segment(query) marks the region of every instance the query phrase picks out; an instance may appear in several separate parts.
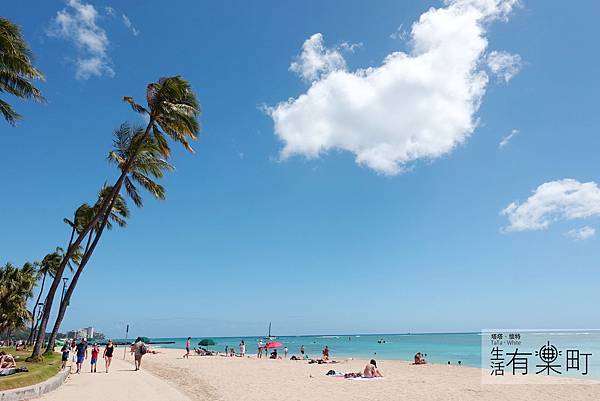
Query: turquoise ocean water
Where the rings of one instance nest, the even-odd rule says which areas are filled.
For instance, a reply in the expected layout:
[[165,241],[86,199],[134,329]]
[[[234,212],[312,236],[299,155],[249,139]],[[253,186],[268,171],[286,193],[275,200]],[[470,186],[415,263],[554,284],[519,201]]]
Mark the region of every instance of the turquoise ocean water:
[[[386,360],[412,360],[417,351],[427,354],[427,360],[431,362],[456,365],[460,361],[462,365],[488,368],[485,357],[491,348],[487,344],[486,334],[474,333],[430,333],[422,334],[317,335],[311,336],[277,336],[277,341],[288,347],[289,351],[288,356],[299,355],[299,346],[304,345],[306,353],[311,357],[320,357],[322,349],[327,345],[330,349],[333,358],[372,358]],[[550,332],[531,333],[527,337],[527,341],[521,346],[521,350],[527,349],[533,352],[549,340],[565,347],[576,348],[592,354],[589,358],[589,377],[600,378],[600,330],[586,331]],[[238,349],[241,340],[245,341],[248,354],[256,354],[259,337],[212,337],[218,344],[208,348],[223,352],[227,346]],[[174,344],[160,345],[159,347],[183,349],[187,338],[151,338],[156,341],[174,341]],[[203,337],[194,337],[192,343],[194,347]],[[283,355],[283,349],[279,349],[280,355]],[[482,359],[482,349],[486,354]]]

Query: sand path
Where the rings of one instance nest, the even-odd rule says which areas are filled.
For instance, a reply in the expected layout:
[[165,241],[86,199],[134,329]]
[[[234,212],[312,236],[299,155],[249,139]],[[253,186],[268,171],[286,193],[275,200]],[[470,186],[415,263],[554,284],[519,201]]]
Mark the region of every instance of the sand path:
[[[122,349],[119,349],[120,358],[114,358],[108,375],[104,370],[104,360],[100,360],[98,364],[98,373],[89,373],[89,358],[84,365],[84,372],[77,374],[71,374],[64,384],[58,389],[40,398],[44,401],[60,401],[75,400],[98,401],[120,401],[127,400],[136,401],[191,400],[168,382],[157,377],[145,370],[134,371],[130,356],[128,355],[129,362],[123,360]],[[73,373],[75,368],[73,363]]]

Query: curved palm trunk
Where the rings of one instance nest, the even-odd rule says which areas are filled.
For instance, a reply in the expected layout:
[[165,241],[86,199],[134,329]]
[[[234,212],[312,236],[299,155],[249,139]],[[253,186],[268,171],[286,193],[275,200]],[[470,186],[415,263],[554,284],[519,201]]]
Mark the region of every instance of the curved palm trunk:
[[94,251],[110,217],[110,213],[117,198],[116,195],[111,202],[107,213],[104,217],[101,225],[93,241],[90,246],[90,239],[91,241],[93,231],[90,232],[85,252],[75,274],[72,278],[69,286],[61,304],[60,305],[57,317],[47,345],[46,352],[53,352],[56,338],[66,312],[67,306],[69,305],[70,299],[76,287],[81,274]]
[[[70,256],[65,255],[59,267],[55,273],[54,278],[48,291],[44,305],[43,313],[40,322],[40,326],[37,332],[33,350],[30,358],[34,359],[40,357],[45,335],[45,331],[50,314],[56,291],[61,280],[66,265],[73,252],[72,251]],[[73,244],[73,240],[75,232],[75,226],[72,229],[68,250],[71,250]]]
[[[93,234],[93,230],[89,234],[85,252],[76,272],[72,278],[69,286],[59,307],[58,314],[47,344],[45,353],[53,352],[57,335],[66,312],[67,307],[69,304],[71,296],[81,274],[91,255],[90,249],[91,249],[93,253],[93,248],[90,248],[90,244]],[[98,241],[100,236],[97,234],[93,241],[94,248]]]
[[[70,243],[66,253],[57,271],[54,279],[48,293],[48,301],[53,300],[66,266],[68,262],[90,231],[96,227],[102,216],[108,216],[107,212],[112,205],[123,184],[125,178],[129,172],[140,148],[140,147],[147,139],[155,119],[151,116],[144,135],[130,158],[123,167],[122,172],[117,181],[113,186],[110,194],[104,199],[98,212],[94,218],[89,222],[79,234],[74,242]],[[47,301],[44,306],[43,315],[40,324],[31,358],[38,358],[41,354],[41,350],[45,337],[45,332],[50,315],[52,306],[52,302]],[[106,223],[107,222],[103,222],[103,227]]]
[[36,328],[38,322],[36,318],[36,313],[39,302],[43,293],[47,273],[44,273],[39,293],[35,304],[33,309],[32,316],[32,323],[30,333],[27,342],[28,345],[32,344],[34,332]]

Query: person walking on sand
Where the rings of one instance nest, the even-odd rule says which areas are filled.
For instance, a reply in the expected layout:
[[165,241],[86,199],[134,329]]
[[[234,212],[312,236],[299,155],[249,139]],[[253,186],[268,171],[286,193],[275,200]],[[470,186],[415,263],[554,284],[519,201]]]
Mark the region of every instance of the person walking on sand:
[[241,340],[240,345],[240,351],[241,357],[245,357],[246,349],[246,348],[244,340]]
[[99,349],[96,343],[94,343],[91,352],[91,368],[90,372],[92,373],[96,373],[97,371],[97,361],[99,353]]
[[191,341],[191,337],[188,337],[186,343],[186,354],[183,355],[183,358],[189,358],[190,352]]
[[77,357],[76,364],[77,368],[76,372],[78,375],[81,371],[81,368],[83,363],[86,358],[87,360],[87,350],[88,346],[86,341],[85,339],[81,339],[80,343],[76,345],[76,353]]
[[75,363],[76,363],[77,359],[76,358],[77,353],[76,350],[77,345],[76,338],[73,338],[71,344],[72,362]]
[[106,373],[108,373],[112,360],[114,350],[114,346],[113,342],[109,338],[108,343],[107,343],[103,353],[103,357],[105,360],[105,367]]
[[144,343],[141,337],[137,337],[135,342],[132,347],[132,350],[134,354],[134,357],[135,371],[139,371],[141,365],[142,356],[149,352],[148,346]]
[[69,357],[70,347],[68,343],[66,341],[61,350],[62,355],[61,362],[62,360],[61,366],[61,370],[64,370],[68,361]]

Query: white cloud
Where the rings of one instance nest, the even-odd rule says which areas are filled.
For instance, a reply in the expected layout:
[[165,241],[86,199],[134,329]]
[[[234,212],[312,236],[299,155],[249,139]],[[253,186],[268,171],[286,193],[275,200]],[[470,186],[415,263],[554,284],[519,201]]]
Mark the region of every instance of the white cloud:
[[129,18],[124,14],[122,14],[122,19],[123,23],[131,32],[134,36],[138,36],[139,32],[133,25]]
[[322,34],[315,34],[304,43],[302,53],[289,68],[311,82],[306,93],[266,109],[274,122],[274,132],[284,144],[279,157],[284,160],[294,155],[315,158],[333,148],[355,153],[356,162],[384,174],[393,175],[405,170],[409,164],[417,160],[438,158],[450,152],[470,136],[477,125],[475,116],[488,82],[488,77],[480,67],[487,45],[485,26],[492,20],[505,19],[518,0],[447,0],[445,8],[427,10],[412,26],[410,36],[411,52],[395,52],[388,55],[380,66],[347,72],[346,63],[338,50],[324,48]]
[[409,34],[405,28],[404,30],[403,24],[400,24],[396,30],[396,31],[389,35],[391,39],[404,41],[405,40],[409,37]]
[[512,138],[520,132],[518,129],[512,129],[510,133],[502,138],[499,144],[499,148],[503,148],[504,147],[509,143]]
[[316,33],[304,42],[302,52],[290,66],[289,70],[295,72],[306,81],[311,81],[318,80],[322,76],[337,70],[344,70],[346,66],[345,60],[339,51],[335,49],[326,49],[323,44],[323,37],[321,33]]
[[49,36],[59,37],[72,42],[77,48],[79,55],[76,61],[76,78],[81,79],[87,79],[93,76],[114,76],[114,71],[112,67],[112,63],[108,55],[108,49],[109,41],[105,31],[97,23],[98,13],[93,5],[82,3],[77,0],[68,0],[66,8],[58,12],[52,22],[52,25],[48,32]]
[[592,237],[595,236],[596,231],[595,228],[593,228],[589,226],[585,226],[578,229],[575,229],[569,230],[566,235],[577,241],[578,240],[584,240]]
[[600,187],[594,182],[581,183],[573,179],[560,180],[547,182],[539,186],[527,200],[521,204],[515,201],[508,205],[500,214],[508,218],[510,224],[506,227],[504,231],[521,231],[546,229],[553,221],[581,219],[600,215]]
[[115,11],[113,7],[109,6],[104,7],[106,14],[110,16],[114,16],[115,15]]
[[488,54],[486,60],[487,64],[492,74],[508,83],[522,68],[522,62],[521,57],[517,54],[512,54],[502,51],[493,51]]

